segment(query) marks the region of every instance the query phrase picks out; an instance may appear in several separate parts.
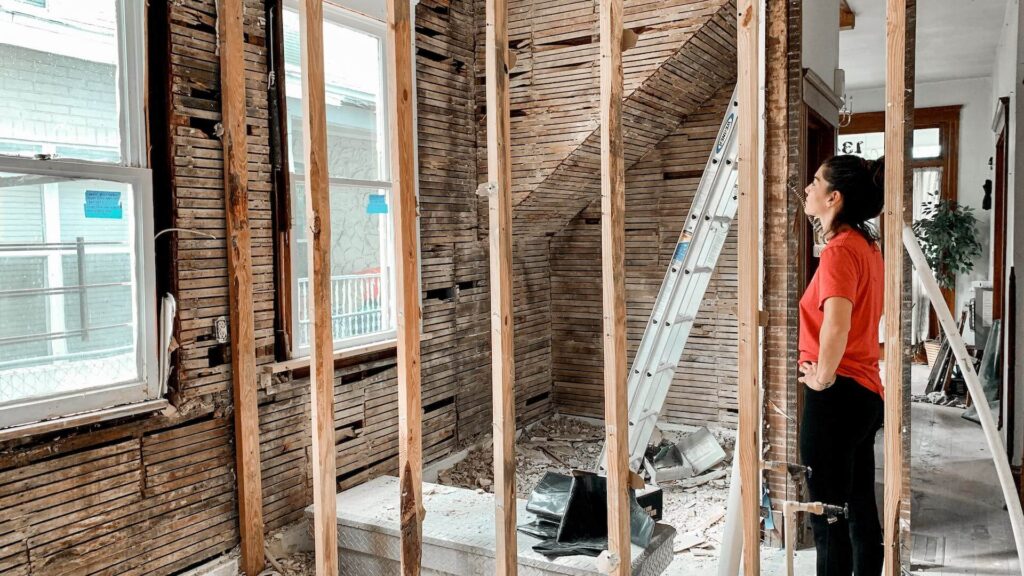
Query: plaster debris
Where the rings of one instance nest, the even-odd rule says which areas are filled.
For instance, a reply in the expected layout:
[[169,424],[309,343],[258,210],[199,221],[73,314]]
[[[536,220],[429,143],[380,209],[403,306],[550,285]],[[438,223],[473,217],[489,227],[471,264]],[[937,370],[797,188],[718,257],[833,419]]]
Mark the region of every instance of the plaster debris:
[[[719,556],[735,438],[735,430],[709,426],[709,430],[726,454],[726,458],[699,476],[660,484],[664,496],[663,523],[671,525],[678,531],[675,549],[676,561],[688,567],[707,568]],[[572,417],[554,416],[529,427],[521,435],[516,444],[516,490],[518,498],[527,499],[546,471],[568,473],[570,469],[594,470],[601,453],[604,428]],[[456,465],[439,473],[439,483],[493,493],[493,455],[489,443],[485,448],[474,450]],[[697,431],[699,427],[681,427],[677,430],[660,431],[664,439],[677,444],[687,434]]]

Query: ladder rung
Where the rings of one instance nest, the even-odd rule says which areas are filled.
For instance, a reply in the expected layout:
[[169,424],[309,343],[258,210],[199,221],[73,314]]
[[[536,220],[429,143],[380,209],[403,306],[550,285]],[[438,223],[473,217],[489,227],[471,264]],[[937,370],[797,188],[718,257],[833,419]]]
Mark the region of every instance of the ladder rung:
[[668,362],[664,362],[657,367],[654,374],[658,374],[664,371],[669,370],[674,370],[677,364]]
[[636,425],[652,417],[656,417],[660,414],[660,410],[649,409],[639,414],[636,420],[629,423],[630,427]]
[[708,266],[699,266],[692,269],[690,273],[694,274],[709,273],[713,272],[713,268]]

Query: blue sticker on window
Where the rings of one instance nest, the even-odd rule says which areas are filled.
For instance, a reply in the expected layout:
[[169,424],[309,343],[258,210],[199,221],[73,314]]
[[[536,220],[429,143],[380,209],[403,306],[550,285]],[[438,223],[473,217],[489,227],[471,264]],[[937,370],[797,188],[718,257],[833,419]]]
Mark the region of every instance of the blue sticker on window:
[[121,192],[117,191],[101,191],[87,190],[85,193],[84,216],[88,218],[123,219],[123,212],[121,198]]
[[673,258],[674,261],[678,262],[682,262],[687,252],[690,242],[688,241],[684,241],[677,244]]
[[388,214],[388,208],[385,195],[379,194],[372,194],[368,196],[369,199],[367,207],[367,214]]

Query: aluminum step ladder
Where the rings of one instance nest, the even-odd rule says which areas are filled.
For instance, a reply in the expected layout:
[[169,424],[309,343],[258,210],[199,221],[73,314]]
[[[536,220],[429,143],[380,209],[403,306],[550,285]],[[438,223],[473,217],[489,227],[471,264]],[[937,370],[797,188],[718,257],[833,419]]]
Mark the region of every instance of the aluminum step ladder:
[[[685,223],[628,376],[629,465],[631,470],[640,471],[646,448],[664,404],[690,332],[737,210],[738,104],[735,91],[718,133],[715,145],[695,194]],[[605,468],[605,456],[603,451],[599,467]]]

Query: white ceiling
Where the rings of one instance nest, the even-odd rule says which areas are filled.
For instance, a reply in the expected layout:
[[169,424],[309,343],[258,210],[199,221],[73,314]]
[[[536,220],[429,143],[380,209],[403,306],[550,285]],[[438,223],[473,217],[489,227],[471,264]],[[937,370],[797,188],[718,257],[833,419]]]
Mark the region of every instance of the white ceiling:
[[[996,48],[1001,35],[1008,0],[917,0],[917,15],[916,78],[918,83],[961,78],[986,77],[992,73]],[[878,87],[885,85],[885,2],[881,0],[847,0],[851,9],[856,15],[855,29],[840,32],[839,67],[845,70],[847,90]]]

